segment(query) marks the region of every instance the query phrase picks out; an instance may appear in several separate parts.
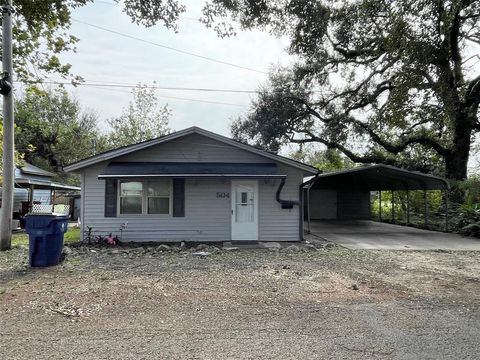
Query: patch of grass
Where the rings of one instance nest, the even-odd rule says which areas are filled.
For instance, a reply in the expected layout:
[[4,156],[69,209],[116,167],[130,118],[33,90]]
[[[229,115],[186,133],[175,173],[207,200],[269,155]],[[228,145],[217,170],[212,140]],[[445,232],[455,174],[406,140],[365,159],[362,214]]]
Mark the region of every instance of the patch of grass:
[[12,238],[12,242],[11,244],[13,248],[13,246],[28,245],[29,243],[29,239],[28,234],[27,234],[23,232],[16,232],[18,233],[13,233]]
[[[64,242],[66,245],[77,242],[80,240],[80,229],[78,228],[69,228],[67,232],[64,235]],[[23,245],[28,246],[29,242],[29,238],[27,233],[23,232],[17,232],[19,233],[14,233],[12,236],[12,247],[14,246],[18,246]]]
[[69,228],[69,229],[64,235],[64,243],[67,244],[75,243],[80,241],[80,228]]

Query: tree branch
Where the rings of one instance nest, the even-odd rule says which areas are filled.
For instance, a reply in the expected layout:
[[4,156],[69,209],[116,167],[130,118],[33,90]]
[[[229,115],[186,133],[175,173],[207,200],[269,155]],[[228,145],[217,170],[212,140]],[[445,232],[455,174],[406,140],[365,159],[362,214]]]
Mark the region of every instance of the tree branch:
[[473,105],[478,107],[480,103],[480,75],[470,81],[467,87],[466,98],[465,104],[469,107]]
[[356,154],[347,148],[343,145],[336,142],[333,142],[326,139],[313,134],[307,130],[304,132],[310,137],[305,139],[295,139],[293,136],[289,137],[289,141],[293,143],[305,143],[316,142],[324,144],[328,148],[336,149],[340,151],[352,161],[358,163],[368,164],[373,163],[381,163],[391,165],[395,165],[395,160],[381,155],[364,155],[364,156]]

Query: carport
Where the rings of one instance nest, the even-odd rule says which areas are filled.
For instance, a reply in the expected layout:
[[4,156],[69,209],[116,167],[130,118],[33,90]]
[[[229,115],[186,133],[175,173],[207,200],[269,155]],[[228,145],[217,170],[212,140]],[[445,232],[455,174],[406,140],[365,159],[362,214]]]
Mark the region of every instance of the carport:
[[[410,224],[410,191],[423,191],[424,208],[423,213],[425,224],[428,222],[427,191],[432,190],[442,190],[445,208],[445,230],[448,230],[448,194],[449,184],[446,179],[436,176],[385,165],[377,165],[365,166],[347,170],[329,173],[319,174],[306,183],[305,190],[307,231],[311,233],[311,222],[315,220],[323,221],[346,220],[371,220],[371,192],[377,192],[379,201],[379,214],[380,220],[385,219],[389,215],[393,221],[395,218],[395,191],[406,191],[406,224]],[[391,192],[391,214],[382,214],[382,193],[386,191]]]

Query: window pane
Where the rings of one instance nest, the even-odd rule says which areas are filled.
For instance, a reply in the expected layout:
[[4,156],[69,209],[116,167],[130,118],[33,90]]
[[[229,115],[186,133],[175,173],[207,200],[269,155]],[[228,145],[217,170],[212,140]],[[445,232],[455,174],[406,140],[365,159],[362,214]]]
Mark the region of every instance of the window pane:
[[156,181],[154,182],[148,182],[148,196],[170,196],[170,181]]
[[120,210],[121,214],[141,214],[142,212],[142,197],[121,197],[120,199],[121,205]]
[[169,214],[169,207],[170,203],[169,198],[148,198],[148,213],[151,214]]
[[142,186],[142,182],[121,182],[121,189],[120,196],[142,196],[142,191],[143,187]]

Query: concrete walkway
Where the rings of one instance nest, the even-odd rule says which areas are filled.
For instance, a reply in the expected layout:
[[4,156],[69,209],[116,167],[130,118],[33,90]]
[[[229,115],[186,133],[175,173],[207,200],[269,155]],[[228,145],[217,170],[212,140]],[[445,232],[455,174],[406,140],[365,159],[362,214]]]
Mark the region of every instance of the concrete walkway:
[[363,220],[347,221],[335,220],[311,221],[311,233],[319,237],[350,249],[374,249],[397,250],[480,250],[480,239],[465,237],[454,234],[423,230],[410,227]]

